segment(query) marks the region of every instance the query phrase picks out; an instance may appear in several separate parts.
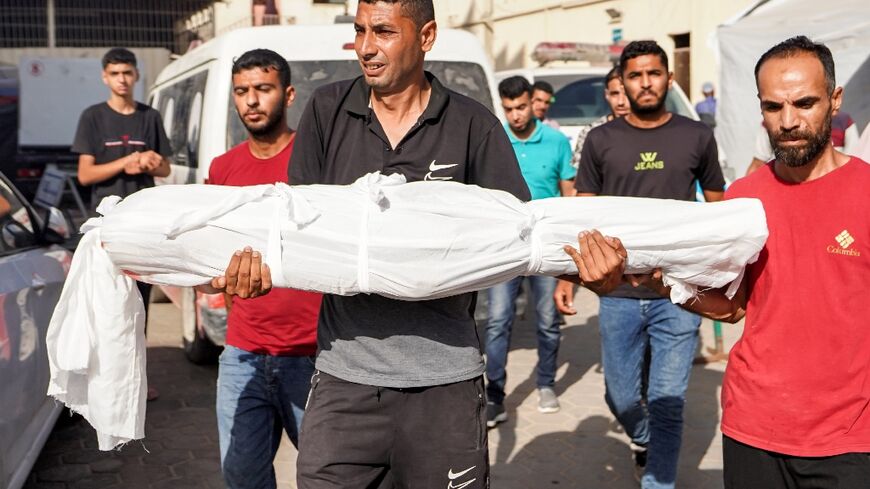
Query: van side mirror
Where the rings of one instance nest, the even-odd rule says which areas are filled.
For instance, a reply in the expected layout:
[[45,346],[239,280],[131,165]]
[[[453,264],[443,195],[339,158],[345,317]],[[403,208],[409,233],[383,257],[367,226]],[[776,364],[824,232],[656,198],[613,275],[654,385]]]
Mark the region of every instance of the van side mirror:
[[47,207],[45,221],[46,225],[46,231],[50,230],[65,240],[71,238],[73,234],[74,225],[69,215],[65,212],[53,206],[48,208]]
[[43,227],[40,231],[39,239],[39,243],[48,245],[52,244],[59,245],[63,245],[67,243],[72,236],[72,231],[74,224],[68,214],[53,206],[47,208],[43,222],[45,223]]

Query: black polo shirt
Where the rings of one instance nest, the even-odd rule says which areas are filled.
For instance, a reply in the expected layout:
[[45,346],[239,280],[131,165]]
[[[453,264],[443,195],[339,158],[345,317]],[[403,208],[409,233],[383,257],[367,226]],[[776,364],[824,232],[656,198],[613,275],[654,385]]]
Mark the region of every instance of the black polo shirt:
[[[417,122],[394,149],[369,104],[371,90],[362,77],[323,86],[315,91],[302,116],[290,162],[289,179],[291,184],[349,184],[367,173],[378,171],[388,175],[401,172],[409,181],[432,180],[450,180],[508,191],[522,200],[530,200],[530,195],[508,138],[498,119],[487,109],[475,101],[445,88],[433,75],[426,72],[432,88],[428,105]],[[473,317],[475,294],[467,294],[430,301],[411,302],[388,299],[380,296],[360,294],[348,297],[325,295],[319,318],[317,368],[349,382],[399,388],[445,384],[477,377],[483,373],[483,363]]]

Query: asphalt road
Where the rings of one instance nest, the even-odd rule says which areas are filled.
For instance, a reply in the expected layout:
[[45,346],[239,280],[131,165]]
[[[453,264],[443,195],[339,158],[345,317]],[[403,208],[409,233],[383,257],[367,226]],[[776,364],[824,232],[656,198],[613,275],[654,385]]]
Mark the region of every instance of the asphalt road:
[[[489,432],[493,489],[596,488],[636,489],[628,441],[604,403],[597,319],[597,296],[581,290],[575,302],[580,312],[564,325],[556,387],[563,409],[554,415],[537,413],[533,370],[536,362],[536,343],[531,314],[516,323],[509,360],[506,406],[510,419]],[[146,438],[113,452],[98,452],[93,430],[81,417],[66,417],[57,424],[24,488],[78,489],[93,488],[224,488],[220,473],[218,444],[214,409],[217,366],[195,366],[186,360],[181,349],[180,314],[172,304],[152,304],[148,335],[148,382],[159,390],[160,398],[147,404]],[[719,396],[724,364],[716,363],[694,367],[687,397],[683,443],[677,487],[696,489],[721,489],[721,446]],[[295,450],[285,438],[275,463],[280,489],[295,489]],[[742,332],[741,326],[725,326],[725,344],[729,348]],[[712,346],[712,325],[705,321],[702,327],[702,346]]]

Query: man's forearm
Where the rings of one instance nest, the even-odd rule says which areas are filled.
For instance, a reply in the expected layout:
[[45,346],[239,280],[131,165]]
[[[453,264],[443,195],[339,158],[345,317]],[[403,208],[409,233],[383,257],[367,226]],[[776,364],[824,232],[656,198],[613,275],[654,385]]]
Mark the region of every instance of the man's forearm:
[[718,202],[724,200],[724,191],[703,190],[703,194],[706,202]]
[[[718,289],[699,290],[697,296],[680,305],[684,309],[707,318],[732,323],[739,322],[745,315],[747,296],[747,284],[745,278],[738,288],[733,298],[729,298],[724,294],[728,286]],[[661,271],[657,270],[652,273],[639,275],[626,275],[627,282],[636,287],[642,285],[654,291],[663,298],[669,298],[671,289],[663,284]]]
[[698,296],[681,305],[684,309],[709,319],[731,323],[735,323],[741,320],[745,315],[745,306],[740,305],[737,300],[728,298],[721,290],[712,289],[702,292],[699,291]]
[[581,279],[578,274],[567,274],[565,275],[557,276],[556,278],[561,281],[565,281],[582,286],[583,284]]
[[107,163],[101,164],[92,163],[83,165],[81,162],[79,164],[77,176],[80,184],[84,186],[92,185],[98,183],[108,180],[123,172],[126,165],[128,156],[126,156]]

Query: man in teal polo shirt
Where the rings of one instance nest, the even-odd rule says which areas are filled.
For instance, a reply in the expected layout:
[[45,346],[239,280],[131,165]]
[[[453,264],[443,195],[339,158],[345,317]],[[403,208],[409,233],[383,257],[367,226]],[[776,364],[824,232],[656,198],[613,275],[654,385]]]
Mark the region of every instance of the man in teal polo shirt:
[[[524,77],[515,76],[503,80],[499,85],[499,93],[507,121],[506,130],[533,200],[553,197],[573,195],[573,181],[576,172],[570,164],[572,155],[569,140],[557,130],[551,128],[534,118],[531,101],[532,87]],[[504,407],[507,355],[515,312],[515,303],[523,277],[518,278],[491,288],[488,292],[489,304],[489,316],[486,331],[487,423],[491,428],[508,418]],[[538,410],[545,413],[557,412],[560,407],[554,390],[557,354],[560,340],[559,322],[552,298],[557,282],[554,277],[534,276],[528,278],[537,316],[538,362],[536,368],[538,392]]]

